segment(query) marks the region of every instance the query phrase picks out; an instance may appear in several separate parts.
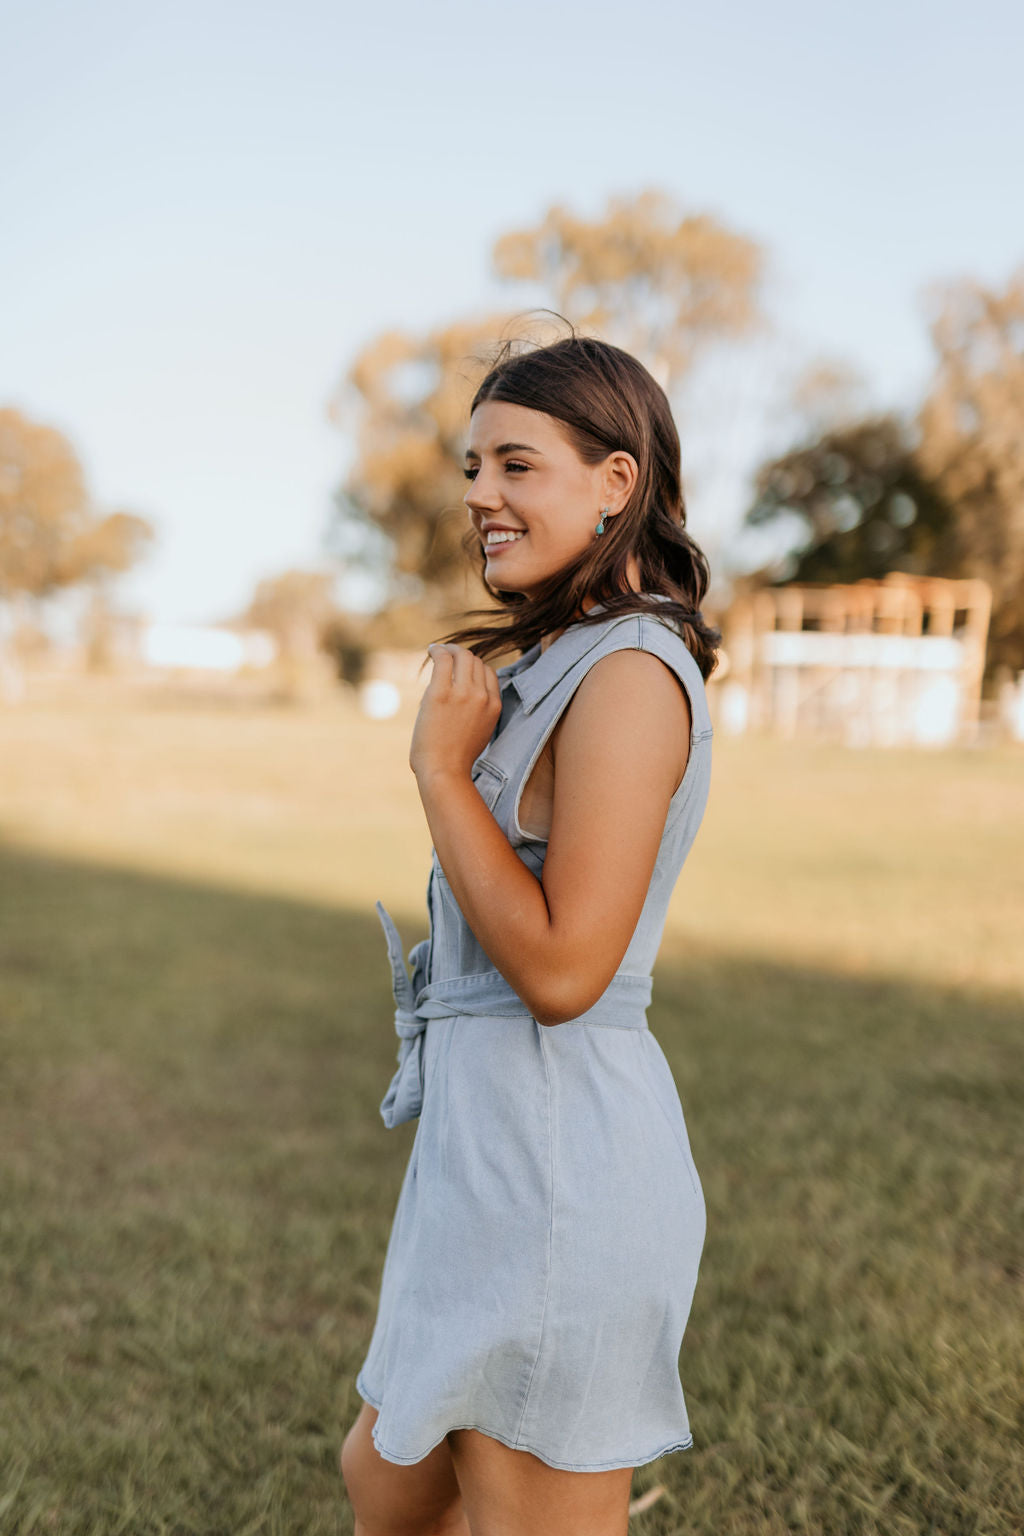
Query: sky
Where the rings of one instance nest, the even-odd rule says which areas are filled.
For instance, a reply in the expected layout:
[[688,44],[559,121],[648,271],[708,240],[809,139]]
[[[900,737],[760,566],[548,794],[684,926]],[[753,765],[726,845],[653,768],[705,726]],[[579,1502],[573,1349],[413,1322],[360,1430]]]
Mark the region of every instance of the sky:
[[[134,509],[155,523],[159,540],[144,564],[121,584],[121,605],[166,621],[212,621],[240,611],[258,580],[291,567],[323,567],[332,494],[352,460],[352,438],[328,418],[329,402],[358,350],[384,329],[422,332],[460,317],[530,306],[536,296],[496,282],[489,255],[500,233],[536,224],[554,202],[595,218],[611,196],[661,189],[687,213],[708,213],[767,248],[773,321],[789,356],[839,358],[861,374],[873,404],[911,408],[928,381],[927,285],[968,276],[1001,285],[1023,261],[1024,7],[995,0],[958,4],[865,0],[857,7],[719,0],[714,4],[537,0],[374,4],[185,0],[170,8],[96,0],[87,5],[32,0],[4,16],[5,82],[0,107],[0,403],[61,429],[77,448],[97,507]],[[728,502],[694,507],[693,530],[719,552],[742,511],[743,478],[734,476]]]

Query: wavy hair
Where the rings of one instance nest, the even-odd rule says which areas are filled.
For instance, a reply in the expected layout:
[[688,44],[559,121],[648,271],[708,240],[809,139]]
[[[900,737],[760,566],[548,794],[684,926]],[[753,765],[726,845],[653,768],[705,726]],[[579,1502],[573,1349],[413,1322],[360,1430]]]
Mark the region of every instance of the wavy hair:
[[[607,532],[529,594],[502,591],[483,581],[504,614],[484,609],[471,611],[445,640],[466,646],[483,659],[514,649],[521,652],[571,624],[596,623],[621,614],[649,613],[676,628],[707,679],[716,666],[721,633],[706,622],[699,608],[710,581],[707,559],[685,527],[679,438],[666,394],[644,366],[628,352],[600,340],[574,334],[518,353],[514,339],[504,341],[473,398],[470,414],[484,401],[508,402],[544,413],[558,421],[583,462],[594,466],[616,450],[626,450],[635,459],[640,473],[626,506],[607,524]],[[469,531],[465,547],[479,557],[482,574],[486,561],[477,534]],[[632,589],[627,578],[630,555],[639,566],[640,590]],[[600,612],[585,612],[584,602],[600,603]]]

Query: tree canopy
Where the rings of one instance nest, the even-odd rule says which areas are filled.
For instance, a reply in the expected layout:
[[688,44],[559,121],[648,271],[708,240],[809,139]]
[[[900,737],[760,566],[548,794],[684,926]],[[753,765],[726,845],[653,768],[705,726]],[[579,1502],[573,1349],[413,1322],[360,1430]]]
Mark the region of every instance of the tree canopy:
[[764,465],[757,476],[754,501],[746,516],[748,526],[764,526],[786,513],[804,525],[784,569],[786,581],[849,582],[866,577],[880,578],[893,568],[923,574],[957,575],[961,558],[954,510],[919,467],[907,428],[896,416],[883,415],[832,430]]
[[307,659],[319,653],[323,631],[337,613],[333,595],[334,579],[330,573],[292,569],[258,582],[248,607],[237,622],[265,629],[277,642],[279,655],[288,659]]
[[999,292],[969,280],[934,291],[931,334],[937,357],[936,376],[920,414],[920,463],[941,493],[955,506],[965,565],[970,574],[985,578],[994,591],[989,647],[990,661],[1024,669],[1024,267]]
[[101,516],[90,501],[81,464],[69,441],[55,428],[32,421],[14,408],[0,409],[0,599],[39,598],[61,588],[131,568],[154,537],[152,526],[142,517],[122,510]]
[[704,214],[685,215],[672,198],[651,189],[631,197],[611,197],[603,216],[589,221],[558,205],[551,207],[536,227],[506,234],[497,241],[493,253],[494,268],[503,279],[541,283],[558,311],[578,326],[640,356],[665,389],[672,392],[710,344],[749,333],[762,321],[759,293],[765,257],[759,244]]

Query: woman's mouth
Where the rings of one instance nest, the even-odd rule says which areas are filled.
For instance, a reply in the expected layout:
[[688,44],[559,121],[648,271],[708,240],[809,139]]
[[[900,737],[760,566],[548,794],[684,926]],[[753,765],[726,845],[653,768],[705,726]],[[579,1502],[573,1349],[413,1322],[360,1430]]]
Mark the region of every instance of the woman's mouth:
[[490,555],[500,552],[525,537],[525,530],[490,530],[484,536],[483,540],[486,554]]

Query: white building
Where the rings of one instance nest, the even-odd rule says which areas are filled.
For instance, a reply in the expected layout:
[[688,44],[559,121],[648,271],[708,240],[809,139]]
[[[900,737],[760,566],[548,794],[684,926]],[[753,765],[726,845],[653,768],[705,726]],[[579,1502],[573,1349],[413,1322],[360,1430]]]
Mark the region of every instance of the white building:
[[726,638],[728,669],[717,691],[717,715],[723,729],[732,733],[756,728],[789,737],[804,733],[829,736],[851,745],[944,745],[976,734],[991,601],[990,588],[981,580],[957,581],[892,573],[881,581],[866,580],[850,585],[769,588],[737,601],[729,613]]

